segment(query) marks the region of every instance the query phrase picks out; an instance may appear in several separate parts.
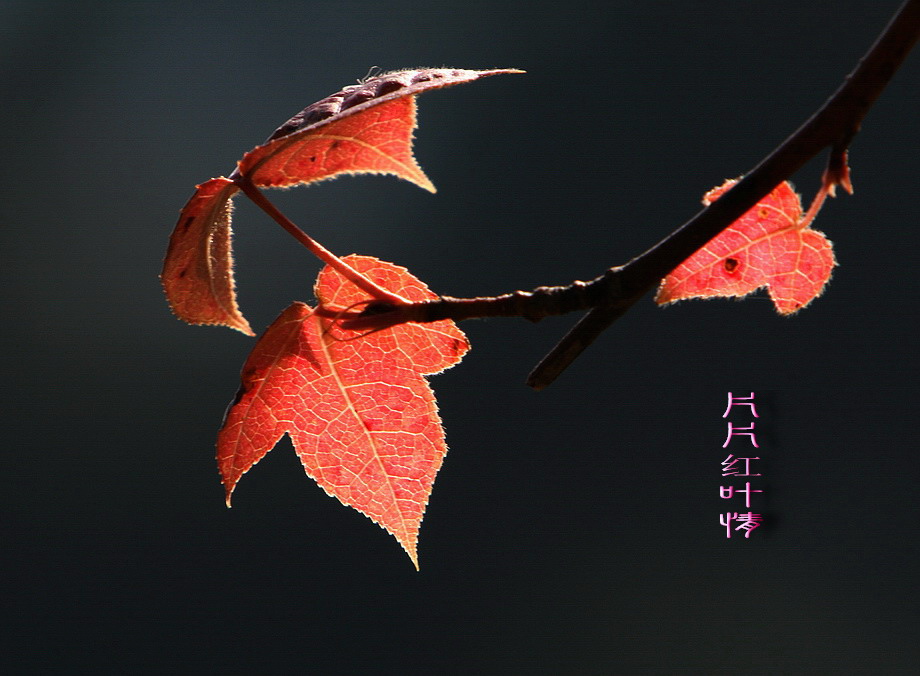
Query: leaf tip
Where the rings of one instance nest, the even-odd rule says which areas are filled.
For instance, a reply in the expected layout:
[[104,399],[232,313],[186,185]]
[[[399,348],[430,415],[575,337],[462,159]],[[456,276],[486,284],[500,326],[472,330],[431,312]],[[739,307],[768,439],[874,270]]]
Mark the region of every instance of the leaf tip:
[[420,177],[411,179],[409,179],[419,187],[433,194],[437,194],[437,189],[431,181],[424,172],[420,172]]
[[417,541],[404,542],[401,538],[397,537],[397,539],[402,547],[409,557],[417,573],[420,572],[420,568],[417,551]]
[[239,331],[245,335],[251,337],[255,337],[256,333],[252,329],[248,322],[243,318],[242,322],[231,325],[230,328],[234,329]]
[[669,305],[674,302],[666,288],[665,279],[660,282],[659,288],[653,299],[656,305],[661,306]]
[[499,74],[526,74],[527,71],[521,69],[513,68],[502,68],[500,69],[493,69],[481,71],[479,73],[479,77],[486,77]]

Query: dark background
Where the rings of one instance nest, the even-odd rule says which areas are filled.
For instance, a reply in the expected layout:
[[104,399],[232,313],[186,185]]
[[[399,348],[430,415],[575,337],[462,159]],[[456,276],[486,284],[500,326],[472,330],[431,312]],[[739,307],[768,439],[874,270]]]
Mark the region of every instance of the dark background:
[[[253,340],[223,328],[187,326],[171,317],[157,279],[169,232],[195,184],[230,171],[240,156],[296,111],[379,67],[518,67],[529,71],[421,96],[416,156],[440,191],[433,196],[393,177],[361,176],[270,195],[289,216],[335,252],[370,254],[405,265],[439,293],[470,296],[589,278],[639,253],[696,212],[704,191],[749,169],[826,99],[875,38],[899,3],[885,2],[253,2],[0,2],[0,284],[3,290],[3,469],[0,482],[0,658],[7,673],[436,674],[675,674],[912,673],[918,665],[916,459],[917,186],[920,173],[920,59],[913,55],[871,112],[851,151],[856,194],[829,202],[815,225],[834,241],[840,265],[825,295],[793,319],[779,318],[763,294],[744,302],[689,302],[663,309],[642,301],[549,389],[537,394],[522,384],[527,373],[576,318],[465,322],[474,349],[460,366],[433,379],[451,447],[422,527],[418,574],[392,537],[327,496],[304,476],[287,440],[243,479],[228,512],[213,460],[215,433]],[[254,207],[239,198],[235,223],[240,306],[259,331],[293,299],[309,300],[318,264]],[[726,392],[757,393],[763,495],[753,503],[768,521],[748,539],[726,539],[717,515],[742,504],[718,498]],[[809,201],[823,162],[814,161],[794,179]]]

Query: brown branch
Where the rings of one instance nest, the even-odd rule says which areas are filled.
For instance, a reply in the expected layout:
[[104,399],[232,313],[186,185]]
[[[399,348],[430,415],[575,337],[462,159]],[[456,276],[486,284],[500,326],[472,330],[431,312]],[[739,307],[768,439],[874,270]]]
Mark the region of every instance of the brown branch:
[[538,390],[548,386],[599,335],[673,270],[828,146],[831,150],[821,189],[831,193],[837,184],[852,192],[846,160],[848,148],[863,119],[920,36],[920,0],[907,0],[841,87],[804,124],[724,195],[652,248],[622,266],[615,267],[590,282],[577,282],[565,287],[541,287],[530,292],[519,291],[497,297],[465,299],[448,298],[393,308],[374,304],[361,314],[344,314],[344,328],[380,328],[407,321],[425,322],[448,318],[456,320],[492,316],[520,316],[536,321],[546,316],[592,308],[530,374],[526,383]]
[[846,167],[846,152],[863,119],[902,63],[920,36],[920,0],[907,0],[843,84],[817,112],[727,193],[654,247],[620,268],[629,297],[593,308],[528,375],[527,384],[539,390],[549,385],[603,331],[672,270],[756,204],[761,199],[827,147],[832,148],[825,177],[831,188],[838,183],[852,192]]
[[539,287],[531,291],[519,291],[492,297],[458,298],[443,296],[436,300],[410,303],[397,307],[382,303],[373,302],[359,311],[348,309],[326,308],[327,314],[334,314],[343,321],[343,328],[351,330],[380,329],[406,322],[431,322],[447,319],[458,321],[474,318],[493,317],[522,317],[536,322],[545,317],[564,314],[595,307],[605,300],[608,289],[601,282],[605,275],[589,282],[577,281],[565,286]]

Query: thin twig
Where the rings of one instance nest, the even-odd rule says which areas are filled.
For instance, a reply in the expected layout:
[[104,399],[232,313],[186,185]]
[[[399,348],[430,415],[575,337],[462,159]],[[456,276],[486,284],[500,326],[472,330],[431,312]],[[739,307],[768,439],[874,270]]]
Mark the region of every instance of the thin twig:
[[520,316],[536,322],[543,317],[592,308],[530,374],[526,383],[538,390],[548,386],[599,335],[679,265],[711,240],[828,146],[831,150],[821,189],[806,218],[811,218],[837,184],[852,192],[846,158],[848,148],[863,119],[920,36],[920,0],[907,0],[841,87],[813,116],[725,194],[648,251],[588,282],[578,281],[564,287],[540,287],[529,292],[518,291],[500,296],[463,299],[450,297],[389,308],[376,305],[371,313],[343,313],[342,326],[347,329],[383,328],[407,321],[428,322],[444,319],[462,320],[475,317]]
[[236,185],[258,206],[287,232],[323,262],[339,272],[347,279],[377,300],[397,307],[407,304],[408,300],[381,287],[353,268],[308,235],[291,221],[265,197],[259,189],[247,177],[235,172],[231,177]]
[[787,179],[825,148],[831,145],[832,151],[825,177],[851,191],[845,157],[850,142],[857,132],[863,119],[910,51],[920,35],[920,0],[907,0],[841,87],[813,116],[729,191],[660,243],[621,268],[622,286],[630,294],[618,303],[598,306],[590,311],[535,368],[528,377],[527,384],[536,389],[547,387],[602,332],[673,269],[741,216],[783,181]]

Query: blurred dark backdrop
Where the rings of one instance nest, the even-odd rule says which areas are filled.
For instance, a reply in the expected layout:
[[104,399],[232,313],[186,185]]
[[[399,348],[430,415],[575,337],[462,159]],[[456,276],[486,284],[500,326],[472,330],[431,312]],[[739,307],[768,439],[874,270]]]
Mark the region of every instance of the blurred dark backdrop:
[[[227,511],[213,460],[213,438],[252,340],[227,329],[185,326],[170,315],[157,278],[169,231],[196,183],[230,171],[238,158],[294,112],[381,66],[519,67],[529,71],[421,96],[416,155],[440,191],[434,196],[391,177],[360,176],[272,195],[286,213],[335,252],[369,254],[405,265],[439,293],[470,296],[590,278],[644,250],[697,211],[704,191],[749,169],[827,98],[884,26],[899,2],[541,2],[0,2],[0,283],[3,289],[3,460],[0,496],[1,657],[6,673],[437,674],[687,674],[912,673],[917,665],[916,414],[917,185],[920,174],[920,59],[913,55],[869,116],[851,151],[856,194],[829,202],[815,225],[834,241],[840,266],[824,296],[794,319],[778,318],[764,295],[742,302],[690,302],[659,310],[647,299],[616,325],[552,387],[538,394],[522,385],[527,372],[576,319],[467,321],[473,349],[461,366],[433,379],[451,447],[422,527],[419,574],[389,535],[328,497],[304,476],[287,440],[245,477]],[[293,299],[309,300],[318,265],[253,206],[239,199],[235,224],[240,304],[255,328],[262,329]],[[717,516],[741,503],[718,498],[726,392],[757,393],[766,525],[748,539],[725,538]],[[810,200],[823,167],[817,160],[796,176],[796,187]]]

